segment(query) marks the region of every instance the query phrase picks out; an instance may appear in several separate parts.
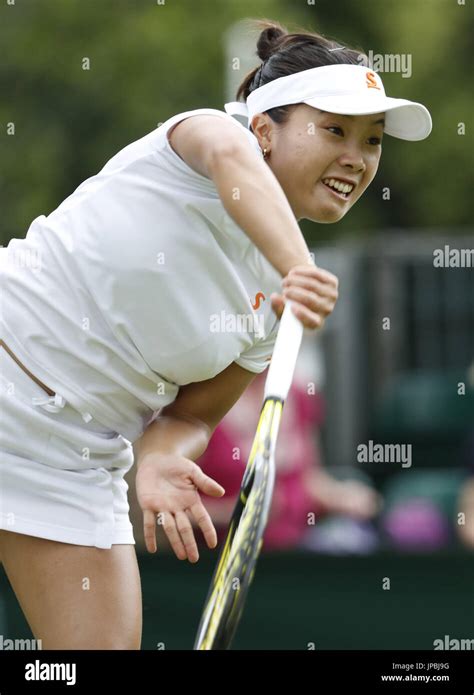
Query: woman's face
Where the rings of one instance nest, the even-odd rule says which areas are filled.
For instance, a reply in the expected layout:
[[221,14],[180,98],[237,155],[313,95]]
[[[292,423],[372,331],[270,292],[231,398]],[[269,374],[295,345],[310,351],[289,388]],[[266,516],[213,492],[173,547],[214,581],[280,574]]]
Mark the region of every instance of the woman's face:
[[[292,109],[287,123],[280,125],[273,122],[267,114],[257,114],[252,121],[254,133],[259,140],[261,147],[267,147],[270,153],[266,160],[282,187],[297,219],[303,218],[322,223],[333,223],[339,221],[357,201],[375,177],[381,154],[381,142],[383,134],[383,113],[364,116],[346,116],[324,112],[304,104],[298,104]],[[334,183],[338,187],[353,185],[351,191],[341,192],[334,189]]]

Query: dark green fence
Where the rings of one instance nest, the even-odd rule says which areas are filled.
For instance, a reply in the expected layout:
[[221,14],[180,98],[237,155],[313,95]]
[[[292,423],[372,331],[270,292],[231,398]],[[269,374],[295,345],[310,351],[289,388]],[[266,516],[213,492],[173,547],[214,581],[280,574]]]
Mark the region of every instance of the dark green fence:
[[[431,650],[435,639],[474,639],[474,554],[454,550],[430,555],[401,555],[383,552],[366,557],[334,557],[303,553],[268,553],[261,556],[254,582],[249,594],[244,615],[233,646],[237,649],[309,649],[384,649]],[[198,564],[181,563],[169,554],[139,557],[142,577],[144,612],[143,649],[191,649],[216,558],[215,554],[203,553]],[[3,626],[4,638],[25,638],[31,636],[3,572],[0,572],[0,589],[6,609],[7,626]],[[390,589],[383,588],[387,583],[390,579]]]

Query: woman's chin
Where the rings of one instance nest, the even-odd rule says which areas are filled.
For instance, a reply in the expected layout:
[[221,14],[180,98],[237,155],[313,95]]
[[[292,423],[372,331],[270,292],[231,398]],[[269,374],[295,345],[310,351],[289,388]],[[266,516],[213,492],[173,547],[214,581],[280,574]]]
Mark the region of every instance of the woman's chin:
[[322,224],[329,224],[337,222],[341,220],[344,216],[347,211],[340,208],[337,209],[333,207],[319,207],[318,209],[311,211],[307,219]]

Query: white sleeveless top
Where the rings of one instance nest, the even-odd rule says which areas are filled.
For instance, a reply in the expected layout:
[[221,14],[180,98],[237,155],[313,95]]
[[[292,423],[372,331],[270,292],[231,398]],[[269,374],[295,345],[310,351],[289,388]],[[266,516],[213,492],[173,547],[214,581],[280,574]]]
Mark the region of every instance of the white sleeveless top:
[[271,292],[281,290],[281,277],[224,209],[214,183],[189,167],[173,150],[166,135],[172,126],[185,118],[206,113],[233,120],[245,133],[261,157],[256,137],[230,115],[216,109],[199,109],[177,114],[150,133],[116,153],[98,174],[87,179],[48,216],[40,215],[31,224],[25,239],[11,239],[1,269],[2,293],[1,336],[29,370],[88,417],[92,417],[134,442],[158,410],[175,399],[181,385],[213,378],[234,361],[251,372],[263,372],[272,354],[278,323],[269,301]]

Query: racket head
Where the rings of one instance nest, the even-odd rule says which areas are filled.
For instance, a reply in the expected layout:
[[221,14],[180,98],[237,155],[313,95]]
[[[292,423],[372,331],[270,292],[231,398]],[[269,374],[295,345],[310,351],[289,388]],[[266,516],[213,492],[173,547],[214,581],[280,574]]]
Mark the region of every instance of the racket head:
[[214,572],[193,649],[204,650],[228,649],[235,634],[242,612],[248,590],[254,575],[256,563],[262,547],[264,534],[272,501],[275,476],[275,467],[274,456],[283,405],[282,399],[269,397],[264,402],[249,457],[243,477],[237,502],[232,515],[225,541]]

